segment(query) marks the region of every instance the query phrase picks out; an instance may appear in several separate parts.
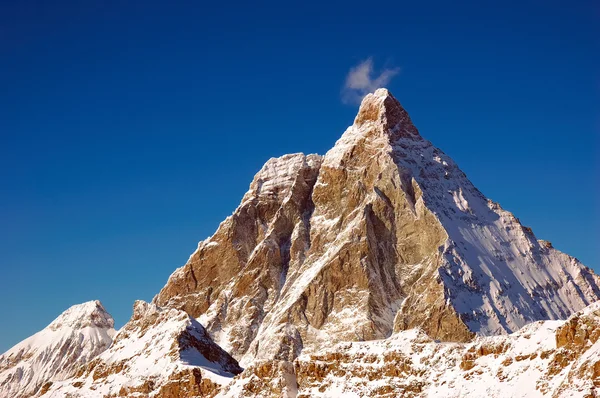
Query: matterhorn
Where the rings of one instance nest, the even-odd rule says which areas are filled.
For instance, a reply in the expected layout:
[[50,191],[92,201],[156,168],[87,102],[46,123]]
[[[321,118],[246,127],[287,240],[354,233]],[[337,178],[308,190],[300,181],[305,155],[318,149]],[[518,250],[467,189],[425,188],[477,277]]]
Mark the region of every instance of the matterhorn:
[[[364,97],[354,122],[325,155],[290,154],[268,160],[254,178],[236,210],[220,224],[214,235],[200,242],[186,264],[175,270],[151,303],[135,302],[132,319],[117,332],[108,314],[91,317],[105,320],[87,331],[85,322],[55,335],[44,330],[0,357],[0,395],[20,397],[186,397],[209,396],[232,397],[591,397],[600,393],[600,278],[574,258],[555,249],[550,242],[540,240],[511,213],[483,195],[449,157],[420,135],[403,106],[384,88]],[[83,336],[73,359],[54,347],[74,330]]]

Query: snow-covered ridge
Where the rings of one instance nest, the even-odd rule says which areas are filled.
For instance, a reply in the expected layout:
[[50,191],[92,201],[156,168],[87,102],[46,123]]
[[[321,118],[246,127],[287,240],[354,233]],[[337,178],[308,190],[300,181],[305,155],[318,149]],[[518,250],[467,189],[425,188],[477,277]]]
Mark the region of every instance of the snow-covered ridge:
[[38,391],[44,383],[63,379],[72,375],[78,367],[90,361],[109,347],[115,334],[114,321],[99,301],[91,301],[78,305],[72,306],[58,317],[44,329],[14,346],[0,357],[0,397],[9,397],[18,398],[28,396]]
[[114,321],[112,317],[104,308],[99,300],[95,300],[81,304],[72,306],[55,319],[48,327],[53,330],[56,330],[67,327],[77,329],[88,327],[93,327],[107,329],[114,328]]
[[[469,343],[443,343],[434,340],[418,329],[407,330],[395,334],[386,339],[361,342],[342,342],[333,347],[302,355],[291,364],[279,363],[260,363],[248,369],[221,391],[220,397],[235,397],[292,396],[298,398],[370,397],[451,398],[501,398],[505,397],[524,398],[582,398],[597,397],[600,391],[600,302],[596,302],[564,321],[540,321],[532,323],[509,335],[480,337]],[[264,390],[271,391],[263,396]]]

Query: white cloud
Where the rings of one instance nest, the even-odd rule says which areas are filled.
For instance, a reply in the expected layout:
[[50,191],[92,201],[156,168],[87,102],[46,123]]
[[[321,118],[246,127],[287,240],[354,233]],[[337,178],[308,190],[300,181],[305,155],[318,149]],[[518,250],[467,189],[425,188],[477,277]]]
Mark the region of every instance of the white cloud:
[[360,63],[356,66],[350,69],[346,79],[342,93],[342,100],[347,103],[359,103],[365,95],[387,85],[395,75],[400,72],[400,68],[384,69],[377,75],[373,77],[373,62],[372,58],[368,58]]

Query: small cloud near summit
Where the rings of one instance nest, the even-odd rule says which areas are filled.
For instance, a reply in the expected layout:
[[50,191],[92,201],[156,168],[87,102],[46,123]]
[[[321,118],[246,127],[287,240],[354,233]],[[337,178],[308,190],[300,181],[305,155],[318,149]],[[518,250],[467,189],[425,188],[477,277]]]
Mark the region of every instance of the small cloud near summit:
[[370,57],[349,70],[342,92],[342,101],[346,103],[359,103],[365,95],[387,85],[395,75],[400,72],[400,68],[383,69],[378,75],[373,76],[373,59]]

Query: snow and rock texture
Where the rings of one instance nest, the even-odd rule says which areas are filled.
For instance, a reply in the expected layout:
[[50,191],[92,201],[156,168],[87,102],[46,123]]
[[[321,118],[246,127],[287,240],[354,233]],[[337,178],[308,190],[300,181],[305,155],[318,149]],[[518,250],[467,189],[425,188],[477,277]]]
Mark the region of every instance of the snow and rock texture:
[[43,397],[83,397],[87,398],[124,396],[131,397],[177,397],[210,396],[218,392],[221,385],[229,383],[232,377],[242,371],[236,360],[214,343],[200,324],[183,311],[172,309],[162,309],[153,304],[137,301],[134,306],[134,311],[131,319],[117,334],[110,348],[84,366],[80,367],[72,378],[44,386]]
[[325,156],[296,154],[269,160],[254,179],[237,210],[220,225],[214,236],[200,243],[186,265],[174,272],[154,301],[157,305],[181,309],[198,318],[215,341],[245,365],[272,359],[288,361],[339,342],[385,339],[395,332],[420,327],[429,337],[445,341],[468,341],[475,337],[511,333],[533,321],[564,319],[600,298],[599,278],[575,259],[554,249],[548,242],[540,241],[510,213],[482,195],[450,158],[421,136],[398,101],[384,88],[366,96],[353,124]]
[[27,397],[33,395],[39,391],[44,383],[63,379],[73,375],[78,367],[90,361],[109,347],[115,333],[113,320],[99,301],[91,301],[83,304],[73,306],[63,313],[44,329],[13,347],[0,357],[0,397],[10,397],[14,398]]
[[292,363],[271,361],[257,364],[247,369],[230,385],[222,389],[221,397],[263,397],[294,396],[298,398],[319,397],[461,397],[484,398],[517,397],[529,398],[542,397],[597,397],[600,391],[600,303],[596,303],[565,321],[541,321],[530,324],[510,335],[480,337],[469,343],[443,343],[435,341],[418,329],[399,332],[384,340],[340,343],[336,346],[313,354],[303,354]]

